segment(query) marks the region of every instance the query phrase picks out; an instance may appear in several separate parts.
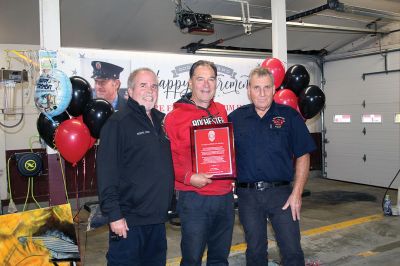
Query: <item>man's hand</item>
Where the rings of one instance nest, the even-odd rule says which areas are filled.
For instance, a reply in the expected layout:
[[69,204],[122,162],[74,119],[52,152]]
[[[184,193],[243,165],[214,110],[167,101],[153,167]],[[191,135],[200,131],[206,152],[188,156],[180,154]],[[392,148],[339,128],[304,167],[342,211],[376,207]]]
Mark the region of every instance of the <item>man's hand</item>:
[[199,173],[197,174],[193,174],[190,179],[190,184],[195,187],[197,188],[201,188],[211,183],[212,183],[212,179],[210,178],[214,175],[210,174]]
[[126,222],[125,218],[123,218],[121,219],[110,223],[110,228],[112,232],[121,237],[126,238],[127,238],[127,231],[129,231],[129,229]]
[[305,184],[306,184],[309,173],[310,157],[309,153],[304,155],[296,159],[296,165],[295,170],[296,168],[295,178],[292,192],[282,209],[286,210],[290,205],[292,214],[293,221],[300,220],[300,213],[302,202],[302,195]]
[[302,202],[302,198],[300,193],[300,195],[295,194],[297,193],[292,193],[289,197],[285,204],[282,208],[282,210],[286,210],[290,205],[292,214],[293,221],[300,220],[300,214]]

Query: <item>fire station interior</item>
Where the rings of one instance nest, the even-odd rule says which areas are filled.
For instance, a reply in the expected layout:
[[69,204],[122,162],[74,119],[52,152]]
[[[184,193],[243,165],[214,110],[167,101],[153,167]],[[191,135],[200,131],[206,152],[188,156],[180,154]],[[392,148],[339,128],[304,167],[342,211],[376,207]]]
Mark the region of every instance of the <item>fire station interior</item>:
[[[292,107],[302,115],[317,149],[310,154],[310,171],[302,197],[300,232],[306,265],[399,265],[400,239],[400,0],[219,0],[141,0],[137,1],[77,0],[0,0],[0,208],[0,265],[19,265],[37,255],[36,265],[107,265],[106,254],[108,249],[109,227],[99,207],[96,173],[96,157],[101,126],[105,123],[107,109],[100,106],[88,117],[61,111],[71,109],[71,101],[59,92],[59,110],[41,108],[40,102],[52,100],[39,92],[49,84],[48,71],[57,70],[60,89],[71,80],[83,82],[88,90],[94,89],[91,61],[100,60],[122,66],[120,96],[126,92],[128,73],[143,65],[156,71],[159,83],[158,110],[168,113],[187,87],[189,65],[200,59],[213,61],[217,65],[220,76],[215,100],[224,104],[228,113],[249,102],[246,91],[249,71],[256,66],[268,67],[268,60],[277,60],[282,67],[282,85],[277,91],[274,100]],[[174,199],[168,213],[169,220],[166,224],[168,249],[166,265],[179,265],[181,260],[181,231],[180,220]],[[244,231],[238,216],[237,196],[235,194],[235,220],[229,260],[229,265],[245,265],[246,242]],[[272,225],[267,219],[269,266],[283,265]],[[73,119],[88,127],[88,133],[77,132],[77,140],[71,135],[72,125],[62,133],[58,126]],[[73,242],[43,234],[44,227],[56,226],[63,234],[72,236]],[[291,77],[296,85],[304,80],[306,75],[308,81],[298,90],[283,85]],[[54,122],[52,117],[66,115],[62,120]],[[303,72],[297,75],[289,71],[300,68]],[[290,91],[290,99],[282,90]],[[204,252],[203,265],[208,260]]]

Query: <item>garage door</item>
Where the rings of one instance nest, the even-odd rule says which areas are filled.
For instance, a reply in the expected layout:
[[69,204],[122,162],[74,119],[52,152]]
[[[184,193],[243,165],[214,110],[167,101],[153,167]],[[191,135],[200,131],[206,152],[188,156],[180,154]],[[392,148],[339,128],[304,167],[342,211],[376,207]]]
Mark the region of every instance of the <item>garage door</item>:
[[[400,123],[394,118],[400,115],[400,72],[365,75],[365,80],[362,79],[363,74],[385,70],[385,57],[380,54],[325,63],[325,94],[327,99],[325,113],[326,142],[325,147],[326,151],[325,166],[327,178],[377,186],[387,187],[399,169],[400,165]],[[387,70],[400,70],[400,52],[387,54]],[[391,187],[396,188],[400,185],[400,176]]]

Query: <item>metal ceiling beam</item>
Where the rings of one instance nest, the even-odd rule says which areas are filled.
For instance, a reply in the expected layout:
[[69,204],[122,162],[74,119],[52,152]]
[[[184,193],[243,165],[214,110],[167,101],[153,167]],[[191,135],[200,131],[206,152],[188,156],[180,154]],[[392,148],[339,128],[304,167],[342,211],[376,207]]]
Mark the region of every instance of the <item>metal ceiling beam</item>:
[[248,51],[226,50],[224,49],[213,48],[201,48],[197,50],[196,49],[195,54],[209,54],[237,56],[245,56],[260,57],[271,56],[272,54],[272,50],[269,52]]
[[390,20],[400,21],[400,14],[388,11],[366,8],[357,6],[353,6],[346,4],[338,4],[340,5],[332,10],[334,10],[340,12],[348,13],[365,16],[369,17],[389,19]]
[[[240,56],[263,57],[272,55],[272,49],[264,49],[246,48],[226,46],[217,46],[213,47],[205,47],[197,49],[194,53],[197,54],[212,54],[223,55]],[[327,50],[312,50],[308,51],[296,50],[287,50],[287,54],[291,56],[299,56],[320,57],[326,54]]]
[[286,21],[291,21],[315,14],[323,11],[327,9],[330,9],[339,3],[338,2],[337,0],[329,0],[326,2],[328,3],[321,6],[304,11],[297,14],[296,14],[286,17]]
[[[375,33],[386,34],[390,32],[386,30],[380,30],[366,29],[353,27],[333,26],[331,25],[317,24],[298,22],[286,22],[287,27],[300,28],[305,28],[319,30],[317,29],[323,30],[327,30],[358,33],[377,34]],[[244,23],[241,17],[230,16],[216,15],[211,15],[214,23],[218,23],[235,24],[241,25]],[[250,18],[249,22],[254,25],[265,26],[272,25],[272,20],[262,19]]]
[[287,17],[287,21],[290,21],[307,16],[309,16],[322,11],[328,9],[339,12],[358,15],[369,17],[372,17],[378,19],[385,19],[395,21],[400,21],[400,14],[388,11],[380,10],[349,5],[348,4],[340,3],[339,0],[327,0],[327,3],[321,6]]
[[378,51],[365,51],[367,52],[362,51],[352,52],[348,52],[340,54],[331,54],[327,55],[324,59],[324,62],[329,62],[341,60],[346,59],[350,59],[380,54],[385,53],[399,52],[400,50],[400,48],[393,48],[389,49],[386,49]]
[[352,27],[337,26],[320,24],[316,24],[299,22],[287,22],[287,26],[290,27],[299,28],[320,29],[325,30],[340,31],[345,32],[362,33],[375,34],[377,33],[386,34],[390,32],[387,30],[381,30],[367,29]]

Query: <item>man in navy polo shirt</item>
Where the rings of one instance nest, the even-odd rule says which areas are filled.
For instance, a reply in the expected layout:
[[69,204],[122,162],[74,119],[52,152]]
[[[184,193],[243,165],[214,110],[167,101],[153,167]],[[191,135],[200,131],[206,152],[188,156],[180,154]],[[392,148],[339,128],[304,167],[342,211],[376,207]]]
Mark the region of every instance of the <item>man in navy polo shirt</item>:
[[[283,265],[304,265],[304,255],[301,247],[299,223],[302,200],[302,194],[309,172],[310,157],[309,153],[316,148],[315,144],[304,122],[297,111],[287,106],[278,104],[273,101],[275,91],[273,75],[266,69],[262,68],[255,68],[249,75],[248,95],[252,103],[241,107],[229,114],[229,121],[233,122],[238,176],[237,181],[237,190],[240,220],[244,228],[247,245],[246,262],[248,266],[260,266],[268,264],[267,228],[266,223],[268,218],[272,224],[282,258]],[[296,157],[295,170],[292,162]]]

